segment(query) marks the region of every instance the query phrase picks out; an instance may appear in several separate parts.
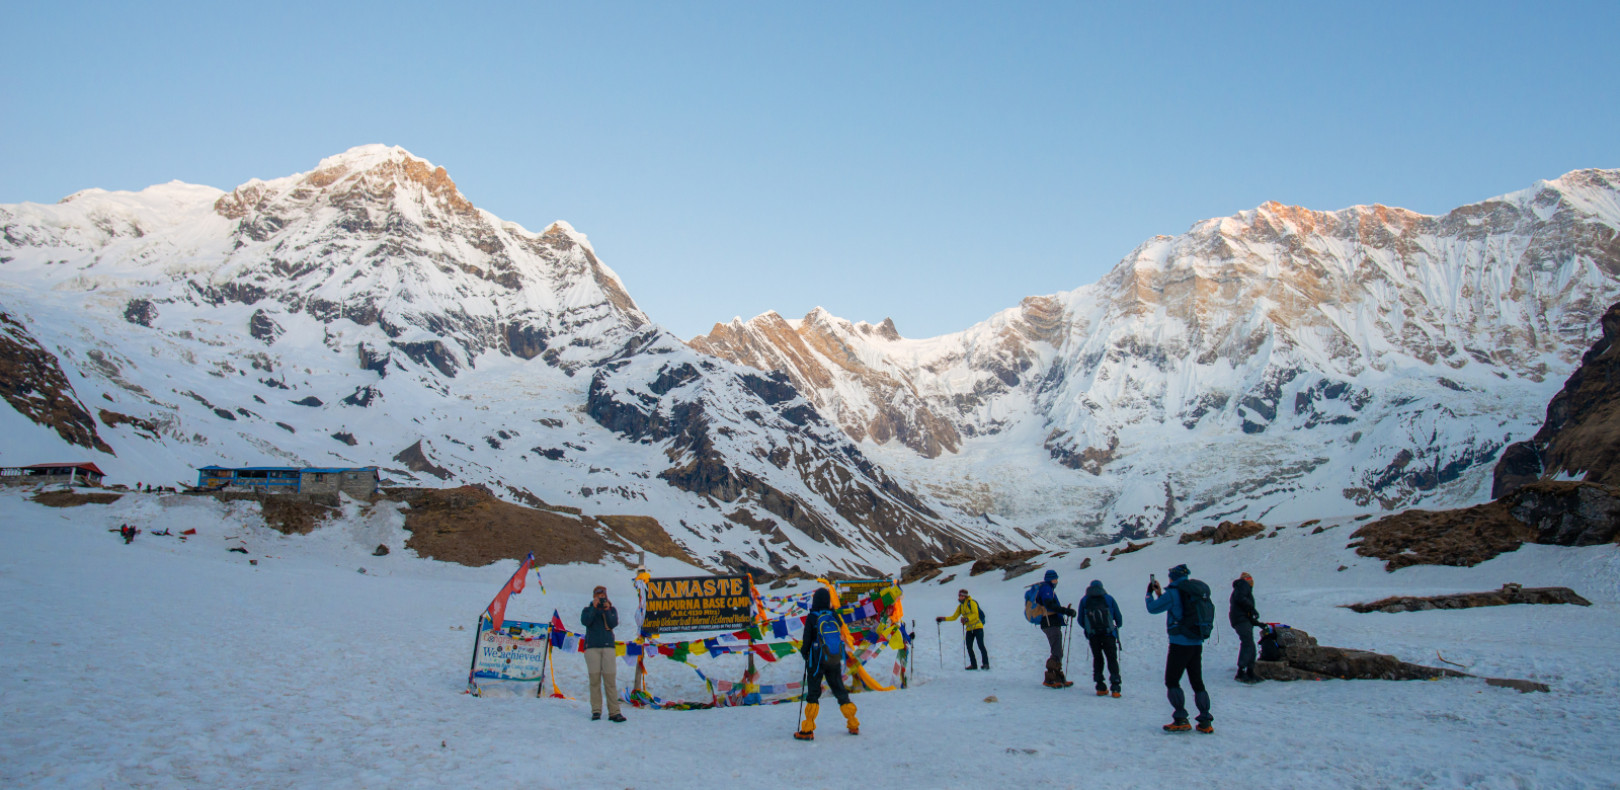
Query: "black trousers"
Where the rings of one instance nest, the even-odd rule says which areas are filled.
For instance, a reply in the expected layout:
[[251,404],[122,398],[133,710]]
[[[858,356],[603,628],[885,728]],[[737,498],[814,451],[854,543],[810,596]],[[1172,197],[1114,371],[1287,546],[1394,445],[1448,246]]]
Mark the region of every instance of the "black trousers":
[[[1098,691],[1108,689],[1116,692],[1121,689],[1121,678],[1118,661],[1117,644],[1115,637],[1109,634],[1087,636],[1093,659],[1093,671],[1095,687]],[[1104,673],[1105,661],[1108,672],[1108,686],[1104,685]]]
[[808,672],[805,701],[809,704],[818,704],[822,691],[822,681],[825,680],[828,687],[840,705],[850,703],[850,696],[844,685],[841,674],[841,662],[837,658],[830,656],[823,656],[820,662],[808,662]]
[[965,638],[966,650],[969,663],[969,669],[976,669],[979,663],[975,659],[973,648],[976,642],[978,647],[979,656],[985,669],[989,669],[989,662],[984,640],[984,630],[980,628],[965,631]]
[[1165,680],[1168,698],[1173,708],[1173,720],[1186,722],[1188,715],[1185,705],[1185,695],[1179,683],[1184,672],[1194,692],[1195,704],[1199,711],[1197,719],[1200,723],[1212,723],[1213,717],[1210,713],[1210,698],[1203,683],[1201,667],[1202,645],[1186,645],[1170,644],[1166,663]]
[[1256,659],[1257,653],[1254,635],[1254,628],[1251,624],[1243,626],[1234,626],[1240,640],[1240,649],[1238,659],[1238,670],[1241,672],[1252,669]]

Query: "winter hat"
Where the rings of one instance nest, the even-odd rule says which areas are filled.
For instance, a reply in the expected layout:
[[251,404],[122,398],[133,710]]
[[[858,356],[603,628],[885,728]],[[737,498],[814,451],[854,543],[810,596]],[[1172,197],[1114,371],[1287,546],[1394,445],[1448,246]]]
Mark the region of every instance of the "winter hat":
[[830,594],[826,588],[817,588],[813,594],[810,609],[813,610],[830,610],[831,606],[830,601]]
[[1088,587],[1088,592],[1093,591],[1098,594],[1104,594],[1105,592],[1103,583],[1099,580],[1092,580]]
[[959,590],[959,596],[969,596],[969,591],[964,588]]
[[606,593],[606,587],[602,585],[597,585],[593,590],[593,595],[597,593]]
[[1059,576],[1055,570],[1048,569],[1045,573],[1044,580],[1049,582],[1058,580]]
[[1172,579],[1185,578],[1190,576],[1190,570],[1186,564],[1179,564],[1169,570],[1169,574]]
[[1240,578],[1251,586],[1253,587],[1254,581],[1251,575],[1247,572],[1240,573]]

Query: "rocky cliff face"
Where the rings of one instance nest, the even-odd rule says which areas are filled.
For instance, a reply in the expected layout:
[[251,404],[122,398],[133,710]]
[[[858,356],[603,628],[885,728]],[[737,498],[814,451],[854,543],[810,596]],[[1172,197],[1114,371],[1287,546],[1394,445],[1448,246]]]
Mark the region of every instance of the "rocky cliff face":
[[1615,341],[1620,340],[1620,303],[1616,303],[1601,317],[1602,337],[1585,353],[1579,366],[1547,405],[1545,422],[1532,438],[1508,446],[1494,470],[1493,498],[1503,497],[1536,480],[1578,479],[1620,488],[1620,407],[1620,352]]
[[[1030,544],[1032,538],[967,520],[935,500],[902,486],[835,429],[786,381],[695,353],[651,323],[584,236],[560,221],[535,234],[474,207],[444,171],[400,149],[368,145],[325,160],[308,173],[221,190],[173,183],[135,193],[81,192],[53,206],[0,205],[0,300],[10,304],[0,354],[23,366],[0,426],[45,424],[61,434],[5,447],[4,462],[60,460],[59,440],[118,454],[98,461],[114,480],[192,482],[200,465],[379,465],[395,483],[478,484],[513,502],[655,518],[668,536],[644,535],[713,567],[864,573],[892,569],[920,556]],[[105,402],[99,428],[81,401]]]
[[1233,217],[1200,222],[1183,235],[1148,240],[1092,287],[1030,300],[962,333],[920,341],[816,311],[796,322],[772,314],[717,327],[691,346],[755,368],[780,371],[893,472],[966,510],[1066,541],[1163,533],[1226,519],[1305,518],[1426,503],[1459,504],[1484,498],[1490,469],[1506,444],[1528,432],[1527,421],[1594,338],[1597,317],[1620,292],[1620,171],[1589,170],[1434,217],[1377,205],[1323,213],[1271,203]]

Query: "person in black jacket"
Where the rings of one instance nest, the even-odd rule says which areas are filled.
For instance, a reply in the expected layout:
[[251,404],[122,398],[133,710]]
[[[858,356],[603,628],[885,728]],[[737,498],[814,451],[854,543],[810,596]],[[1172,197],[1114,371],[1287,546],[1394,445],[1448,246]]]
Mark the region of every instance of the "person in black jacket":
[[819,712],[823,679],[840,705],[840,711],[845,716],[848,732],[853,735],[859,735],[859,722],[855,715],[857,711],[842,680],[842,655],[822,642],[821,633],[822,620],[827,619],[829,628],[836,627],[839,615],[831,609],[829,592],[823,587],[813,594],[810,610],[805,622],[804,636],[800,652],[805,661],[806,669],[804,720],[794,735],[795,740],[814,740],[815,721]]
[[593,601],[582,610],[581,621],[586,630],[586,647],[585,654],[588,672],[588,681],[593,722],[601,718],[603,695],[607,697],[609,720],[616,723],[626,721],[620,710],[620,703],[616,688],[616,644],[612,629],[618,625],[618,614],[608,598],[605,587],[598,586],[593,590]]
[[1229,602],[1229,622],[1239,635],[1240,643],[1236,680],[1247,683],[1253,683],[1261,681],[1253,672],[1256,658],[1256,648],[1253,629],[1263,625],[1257,612],[1252,590],[1253,580],[1249,573],[1245,572],[1232,583],[1233,589]]

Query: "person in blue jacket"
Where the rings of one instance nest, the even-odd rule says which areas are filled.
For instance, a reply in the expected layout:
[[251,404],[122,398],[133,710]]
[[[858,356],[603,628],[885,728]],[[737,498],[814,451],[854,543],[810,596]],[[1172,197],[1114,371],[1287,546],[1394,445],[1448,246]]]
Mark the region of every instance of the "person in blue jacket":
[[1046,664],[1046,670],[1043,685],[1053,688],[1063,688],[1073,685],[1066,678],[1062,670],[1063,646],[1062,631],[1066,617],[1075,617],[1075,609],[1062,605],[1054,591],[1059,577],[1055,570],[1045,571],[1044,580],[1036,591],[1035,602],[1040,611],[1039,625],[1049,642],[1050,654]]
[[1195,704],[1199,711],[1197,728],[1199,732],[1213,733],[1210,699],[1203,683],[1201,668],[1202,639],[1195,628],[1183,622],[1186,614],[1181,587],[1190,582],[1204,587],[1204,597],[1208,597],[1207,586],[1190,579],[1190,571],[1184,563],[1169,570],[1171,582],[1168,588],[1161,590],[1157,580],[1151,580],[1146,593],[1146,607],[1149,614],[1168,613],[1167,626],[1169,645],[1165,675],[1168,699],[1173,708],[1173,721],[1163,727],[1166,731],[1177,732],[1192,730],[1185,705],[1185,695],[1180,685],[1181,675],[1185,673],[1194,692]]
[[[1122,623],[1122,614],[1114,598],[1106,592],[1100,580],[1092,580],[1078,607],[1080,622],[1088,641],[1093,659],[1093,674],[1097,696],[1121,697],[1121,678],[1118,661],[1118,630]],[[1108,673],[1108,686],[1104,682],[1104,672],[1105,660]]]

